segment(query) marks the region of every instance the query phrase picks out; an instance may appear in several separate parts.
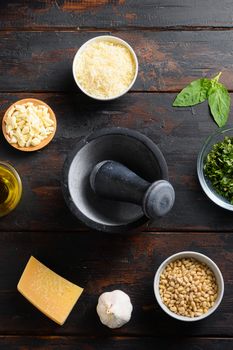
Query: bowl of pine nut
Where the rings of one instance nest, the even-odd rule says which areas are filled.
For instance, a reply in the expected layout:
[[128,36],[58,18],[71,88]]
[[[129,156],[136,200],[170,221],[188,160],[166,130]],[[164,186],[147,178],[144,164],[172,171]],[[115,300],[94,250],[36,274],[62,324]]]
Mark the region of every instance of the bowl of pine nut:
[[224,282],[222,274],[217,265],[208,257],[200,253],[192,251],[184,251],[173,255],[166,259],[159,267],[155,275],[154,282],[154,291],[157,301],[160,306],[169,316],[182,321],[196,321],[204,319],[213,313],[218,307],[221,302],[224,292]]

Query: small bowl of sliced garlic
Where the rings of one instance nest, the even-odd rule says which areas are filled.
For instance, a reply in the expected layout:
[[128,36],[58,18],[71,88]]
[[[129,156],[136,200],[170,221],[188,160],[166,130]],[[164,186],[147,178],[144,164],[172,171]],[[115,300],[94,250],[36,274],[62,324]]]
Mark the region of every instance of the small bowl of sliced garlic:
[[43,101],[31,98],[27,98],[18,101],[9,107],[5,113],[2,120],[2,129],[5,138],[10,145],[19,150],[29,152],[38,150],[46,146],[54,137],[56,130],[56,118],[54,113],[50,107],[45,103]]

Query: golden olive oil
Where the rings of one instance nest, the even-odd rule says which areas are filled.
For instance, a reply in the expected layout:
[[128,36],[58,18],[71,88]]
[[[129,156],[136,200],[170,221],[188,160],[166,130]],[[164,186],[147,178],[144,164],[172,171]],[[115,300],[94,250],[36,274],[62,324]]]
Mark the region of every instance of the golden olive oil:
[[20,178],[18,174],[14,168],[9,164],[5,162],[0,161],[0,217],[6,215],[16,207],[21,197],[22,191],[22,186]]

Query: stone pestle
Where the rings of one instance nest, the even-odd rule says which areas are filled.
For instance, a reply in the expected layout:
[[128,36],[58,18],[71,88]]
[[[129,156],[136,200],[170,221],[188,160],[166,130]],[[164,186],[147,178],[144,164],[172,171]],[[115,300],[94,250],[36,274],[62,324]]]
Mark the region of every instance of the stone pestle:
[[113,200],[133,203],[141,206],[145,215],[149,218],[152,219],[165,215],[171,210],[175,200],[175,192],[171,184],[166,180],[158,180],[152,183],[150,183],[140,177],[121,163],[111,160],[106,160],[96,164],[90,175],[90,184],[93,191],[98,195],[104,198]]

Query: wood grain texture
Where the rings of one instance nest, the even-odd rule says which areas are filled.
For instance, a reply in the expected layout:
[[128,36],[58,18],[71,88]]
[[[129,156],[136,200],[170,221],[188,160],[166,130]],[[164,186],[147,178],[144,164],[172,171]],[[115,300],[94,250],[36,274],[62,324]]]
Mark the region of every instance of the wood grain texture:
[[189,0],[133,0],[83,0],[79,1],[69,0],[47,0],[33,1],[27,0],[23,1],[17,0],[12,1],[1,1],[0,6],[0,29],[41,28],[45,29],[58,28],[106,28],[119,27],[123,28],[140,27],[146,27],[150,28],[190,26],[228,27],[232,27],[232,17],[233,5],[231,1],[227,0],[218,1],[216,0],[199,0],[195,1]]
[[[84,227],[69,211],[63,199],[60,183],[63,164],[67,155],[75,146],[80,139],[95,130],[106,127],[117,126],[132,128],[142,132],[151,138],[161,149],[167,161],[171,180],[176,192],[176,202],[170,213],[163,218],[150,222],[143,230],[170,231],[198,230],[215,231],[232,231],[232,213],[218,207],[209,200],[202,191],[197,178],[196,169],[197,156],[204,141],[210,133],[219,130],[209,114],[207,103],[191,108],[173,108],[172,104],[175,94],[128,94],[120,99],[106,103],[92,100],[81,94],[73,94],[0,94],[0,102],[1,116],[11,103],[21,98],[34,97],[42,100],[51,106],[57,117],[57,132],[52,142],[42,150],[31,154],[25,154],[14,149],[1,137],[0,158],[11,162],[20,173],[23,183],[23,194],[21,202],[14,212],[1,219],[1,229],[9,231],[28,230],[58,231],[67,230],[80,230]],[[228,124],[233,124],[232,112]]]
[[129,337],[105,337],[107,338],[99,337],[98,338],[92,337],[85,338],[59,336],[47,337],[43,336],[39,337],[34,337],[26,336],[28,337],[10,336],[2,336],[0,339],[0,349],[4,350],[7,349],[11,350],[20,349],[29,350],[33,349],[38,350],[85,350],[110,350],[108,349],[117,350],[121,349],[130,350],[153,349],[157,348],[160,350],[207,350],[232,350],[233,343],[232,339],[226,339],[222,338],[218,339],[214,338],[182,338],[184,339],[174,338],[170,339],[164,338],[153,338],[145,337],[141,338]]
[[[225,83],[229,90],[233,90],[233,62],[232,58],[233,46],[233,31],[227,31],[213,32],[209,31],[201,32],[162,32],[140,31],[126,32],[112,31],[111,34],[118,36],[131,44],[137,54],[139,62],[139,75],[132,89],[134,91],[165,92],[163,91],[177,92],[193,80],[205,76],[211,77],[222,71],[221,82]],[[72,62],[77,49],[87,40],[97,35],[106,34],[111,32],[71,32],[0,32],[0,91],[78,91],[72,75]]]
[[[217,336],[233,336],[232,290],[233,286],[233,238],[232,233],[225,234],[221,233],[167,233],[111,234],[88,232],[77,233],[64,231],[59,233],[49,232],[45,234],[37,232],[23,233],[0,233],[0,267],[1,271],[0,288],[0,334],[65,335],[95,335],[108,337],[112,335],[149,336],[202,336],[206,335]],[[222,271],[225,283],[225,292],[223,300],[217,311],[208,318],[198,322],[191,323],[184,323],[171,318],[165,314],[155,301],[153,289],[153,281],[154,275],[161,262],[172,254],[185,250],[192,250],[201,252],[213,259]],[[15,288],[28,259],[32,255],[59,274],[84,288],[84,291],[65,324],[61,327],[47,318],[32,306]],[[120,289],[129,294],[134,308],[131,320],[128,324],[121,328],[113,331],[103,326],[100,322],[96,312],[96,307],[99,295],[105,291],[110,291],[116,289]]]
[[[58,128],[54,140],[43,150],[29,154],[12,149],[1,134],[0,159],[7,160],[17,168],[23,180],[23,196],[18,209],[0,220],[0,349],[73,350],[138,349],[181,350],[231,350],[233,346],[233,324],[232,299],[233,281],[233,256],[232,213],[219,208],[209,201],[201,190],[196,173],[196,159],[202,144],[207,136],[218,129],[212,120],[206,103],[193,108],[173,109],[172,102],[176,93],[192,80],[205,76],[211,77],[222,71],[221,81],[233,92],[233,19],[233,2],[228,0],[98,0],[39,0],[0,1],[0,120],[9,105],[19,99],[29,97],[42,99],[52,107],[57,116]],[[129,127],[145,133],[160,147],[167,161],[171,180],[176,192],[176,201],[173,210],[165,217],[152,222],[133,233],[106,234],[89,230],[69,213],[62,195],[60,183],[64,160],[80,139],[92,131],[111,126]],[[214,260],[221,269],[225,282],[225,294],[219,309],[206,320],[190,324],[171,319],[161,310],[155,300],[152,286],[154,275],[161,262],[169,256],[181,250],[192,250],[202,252]],[[80,93],[73,80],[71,66],[76,51],[86,40],[101,34],[116,35],[129,42],[135,50],[139,60],[139,75],[131,92],[118,100],[104,103],[91,100]],[[15,288],[28,259],[32,254],[56,272],[85,288],[84,292],[64,326],[60,327],[45,317],[20,295]],[[101,324],[96,313],[96,306],[100,293],[118,288],[129,294],[134,307],[131,322],[117,330],[110,330]],[[233,123],[232,110],[228,124]]]

